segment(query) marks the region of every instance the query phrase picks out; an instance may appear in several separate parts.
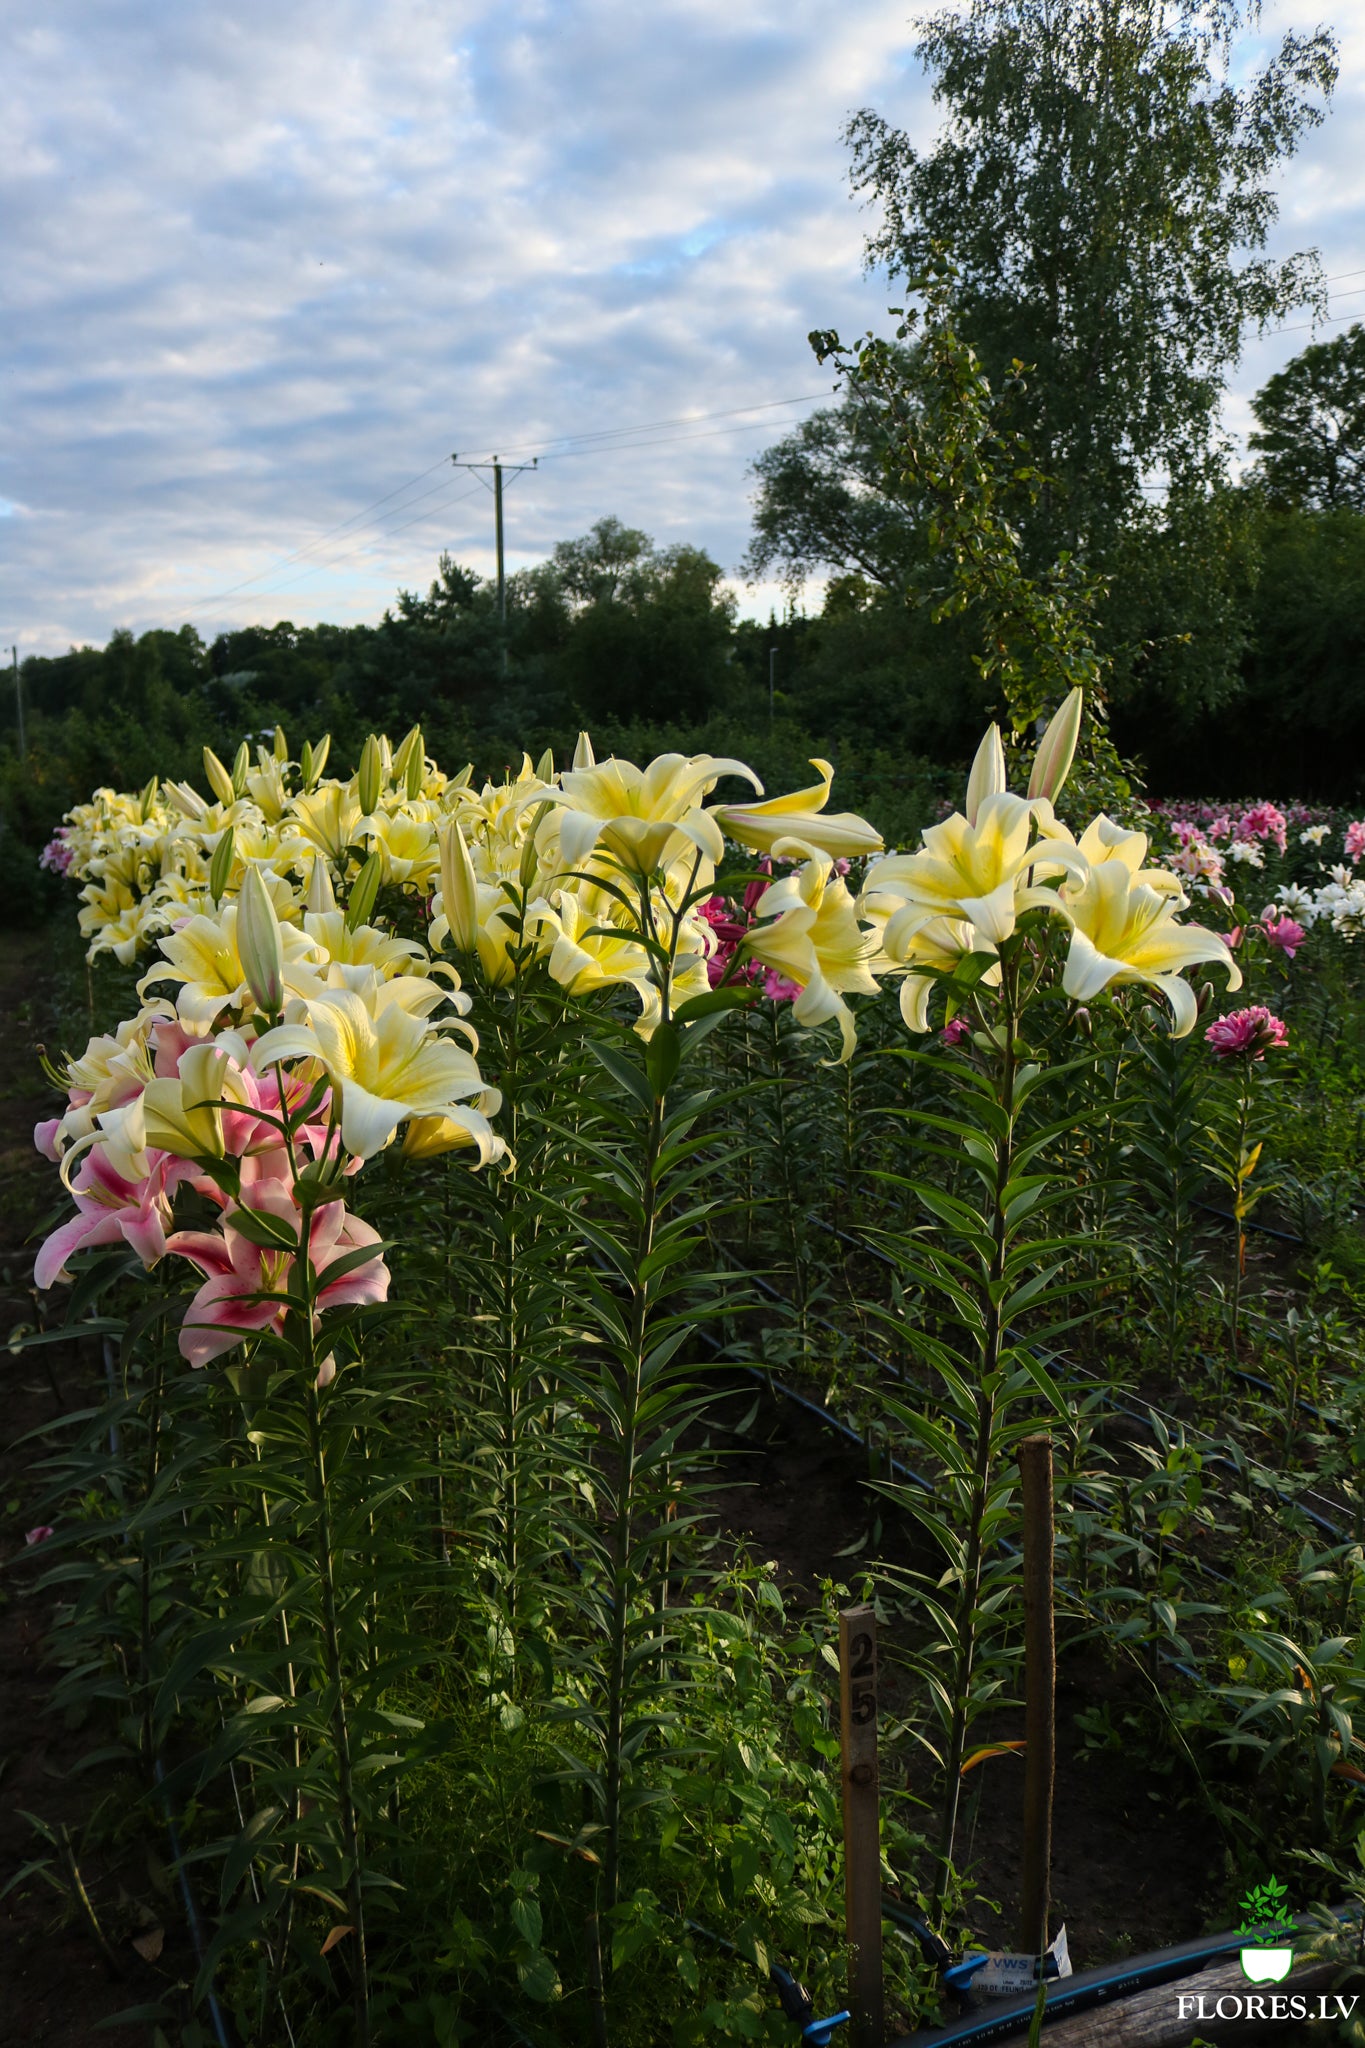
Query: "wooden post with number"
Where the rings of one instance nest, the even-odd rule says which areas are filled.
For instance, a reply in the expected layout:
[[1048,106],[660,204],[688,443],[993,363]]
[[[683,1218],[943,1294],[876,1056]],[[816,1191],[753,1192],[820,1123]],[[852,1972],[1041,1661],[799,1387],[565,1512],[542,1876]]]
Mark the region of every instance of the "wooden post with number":
[[842,1787],[845,1864],[846,1935],[849,1949],[850,2048],[884,2048],[884,2015],[879,1823],[879,1778],[877,1732],[877,1654],[875,1610],[869,1605],[841,1611],[839,1619]]

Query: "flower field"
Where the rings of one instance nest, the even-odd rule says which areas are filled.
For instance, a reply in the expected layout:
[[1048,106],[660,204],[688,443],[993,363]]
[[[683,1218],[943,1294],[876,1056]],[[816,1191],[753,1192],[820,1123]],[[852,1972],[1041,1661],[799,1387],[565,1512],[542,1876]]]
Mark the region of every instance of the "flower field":
[[[63,821],[42,859],[70,880],[88,960],[88,1043],[45,1054],[54,1112],[36,1130],[55,1205],[12,1356],[91,1339],[109,1380],[34,1445],[24,1585],[56,1599],[54,1707],[81,1720],[131,1831],[174,1866],[193,1934],[189,1962],[147,1962],[130,2003],[166,2043],[781,2043],[846,2003],[837,1613],[867,1598],[882,1629],[881,1844],[887,2040],[955,2011],[938,1966],[1000,1931],[989,1842],[1019,1760],[1024,1661],[1019,1445],[1050,1439],[1059,1667],[1090,1688],[1057,1753],[1058,1781],[1122,1768],[1205,1843],[1200,1915],[1229,1926],[1240,1894],[1273,1868],[1304,1907],[1360,1891],[1365,1483],[1362,1011],[1365,820],[1292,806],[1104,805],[1074,691],[1026,760],[988,731],[958,809],[904,851],[834,803],[832,768],[774,798],[737,759],[543,759],[493,782],[372,734],[349,774],[278,730],[188,783],[99,791]],[[809,1503],[846,1526],[817,1584],[748,1539],[765,1453],[797,1410],[852,1460],[855,1505]],[[59,1844],[38,1815],[29,1881],[75,1896]],[[1081,1908],[1057,1874],[1050,1927]]]

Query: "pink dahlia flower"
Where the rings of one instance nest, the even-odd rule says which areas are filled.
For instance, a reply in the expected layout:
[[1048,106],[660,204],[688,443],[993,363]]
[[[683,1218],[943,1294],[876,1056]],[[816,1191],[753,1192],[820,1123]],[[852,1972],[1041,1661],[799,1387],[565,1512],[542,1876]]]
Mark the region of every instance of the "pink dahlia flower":
[[1252,1061],[1260,1061],[1268,1050],[1282,1048],[1289,1042],[1285,1024],[1263,1006],[1252,1006],[1217,1020],[1207,1028],[1204,1036],[1221,1062],[1242,1057]]

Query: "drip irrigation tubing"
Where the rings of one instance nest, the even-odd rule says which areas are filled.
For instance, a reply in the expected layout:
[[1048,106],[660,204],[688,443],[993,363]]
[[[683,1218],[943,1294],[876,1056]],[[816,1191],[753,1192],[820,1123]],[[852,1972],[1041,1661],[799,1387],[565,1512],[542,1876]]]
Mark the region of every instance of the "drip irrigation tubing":
[[[1217,1437],[1149,1403],[1146,1414],[1106,1387],[1096,1373],[1074,1361],[1061,1361],[1055,1353],[1045,1352],[1038,1346],[1029,1347],[1040,1363],[1064,1367],[1067,1372],[1087,1379],[1100,1388],[1103,1403],[1151,1432],[1153,1415],[1185,1434],[1202,1437],[1206,1443],[1217,1444]],[[1305,1518],[1336,1543],[1349,1540],[1347,1532],[1335,1521],[1304,1504],[1306,1498],[1328,1499],[1310,1487],[1295,1495],[1278,1483],[1278,1474],[1258,1460],[1246,1459],[1248,1468],[1261,1474],[1282,1504],[1296,1506]],[[894,1269],[894,1261],[876,1246],[811,1213],[807,1220],[882,1264]],[[1344,1431],[1346,1426],[1308,1402],[1299,1401],[1297,1407],[1328,1427]],[[1273,1393],[1270,1383],[1234,1365],[1228,1369],[1235,1378]],[[1209,1463],[1236,1472],[1236,1462],[1216,1451],[1205,1454]],[[907,1375],[864,1345],[864,1352],[902,1381]],[[836,1326],[817,1318],[809,1318],[837,1335]],[[764,1289],[777,1299],[786,1299],[769,1286]],[[1078,1490],[1078,1499],[1088,1497]]]
[[[182,1850],[171,1803],[164,1790],[165,1772],[162,1760],[158,1754],[154,1763],[154,1777],[159,1791],[174,1863],[180,1886],[188,1924],[198,1964],[202,1969],[205,1959],[205,1950],[202,1924],[187,1874]],[[224,2017],[210,1981],[206,1994],[206,2001],[215,2036],[220,2048],[233,2048]]]

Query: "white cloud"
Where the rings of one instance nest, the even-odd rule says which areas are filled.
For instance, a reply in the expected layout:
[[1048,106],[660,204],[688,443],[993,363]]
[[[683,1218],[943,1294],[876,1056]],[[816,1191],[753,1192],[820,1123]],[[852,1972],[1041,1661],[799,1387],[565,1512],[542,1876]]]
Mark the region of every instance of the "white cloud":
[[[6,300],[0,415],[0,639],[34,651],[190,618],[207,634],[254,618],[375,617],[399,583],[425,584],[441,546],[491,571],[491,504],[473,478],[438,469],[358,522],[354,517],[450,453],[547,449],[540,471],[508,494],[509,561],[516,566],[612,512],[665,540],[694,539],[733,570],[748,540],[747,463],[802,407],[743,414],[556,455],[553,438],[702,415],[828,389],[804,339],[816,324],[855,333],[883,319],[887,290],[859,272],[865,218],[848,196],[840,127],[868,102],[927,140],[935,115],[909,56],[908,0],[573,0],[227,0],[210,10],[168,0],[46,0],[41,25],[0,1],[8,104],[0,190]],[[1331,272],[1365,265],[1359,93],[1353,81],[1286,181],[1280,245],[1320,240]],[[1249,349],[1233,410],[1303,339],[1285,335]],[[1356,7],[1345,23],[1350,80],[1361,78],[1365,15]]]

